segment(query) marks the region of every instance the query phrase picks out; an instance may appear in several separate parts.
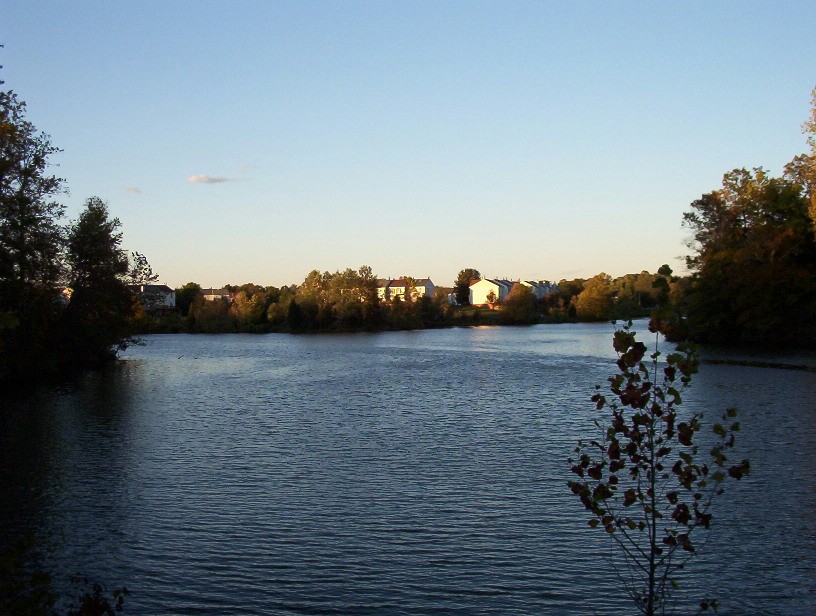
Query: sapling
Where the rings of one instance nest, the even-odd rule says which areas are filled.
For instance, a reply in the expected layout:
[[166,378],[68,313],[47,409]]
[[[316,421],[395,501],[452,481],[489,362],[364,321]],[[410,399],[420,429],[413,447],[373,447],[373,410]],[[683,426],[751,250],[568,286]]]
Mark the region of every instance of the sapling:
[[[601,431],[598,439],[578,442],[571,470],[578,478],[567,483],[591,515],[588,526],[604,530],[620,549],[627,571],[618,571],[626,590],[641,613],[650,616],[666,612],[671,590],[677,588],[676,574],[697,552],[712,523],[711,507],[727,478],[740,479],[750,471],[748,460],[731,465],[725,454],[734,446],[734,433],[740,429],[733,407],[723,412],[721,422],[713,424],[713,444],[709,451],[702,450],[696,439],[703,425],[701,412],[682,417],[677,410],[682,403],[681,392],[689,386],[699,364],[695,348],[689,344],[680,344],[662,360],[657,347],[659,322],[655,320],[649,326],[655,337],[655,350],[646,359],[647,347],[637,340],[630,321],[614,332],[613,345],[617,355],[617,372],[608,378],[609,394],[602,393],[600,384],[591,399],[606,418],[593,421]],[[716,601],[706,600],[700,603],[701,610],[718,607]]]

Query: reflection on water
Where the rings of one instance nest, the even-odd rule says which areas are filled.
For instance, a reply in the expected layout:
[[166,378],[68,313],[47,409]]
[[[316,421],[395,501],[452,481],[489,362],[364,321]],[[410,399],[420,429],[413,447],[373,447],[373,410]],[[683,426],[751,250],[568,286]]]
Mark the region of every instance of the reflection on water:
[[[619,614],[631,612],[601,556],[611,549],[599,532],[586,528],[581,507],[564,486],[569,474],[566,460],[576,439],[591,433],[591,389],[612,371],[610,325],[569,325],[326,336],[149,336],[146,346],[130,349],[116,370],[22,400],[4,400],[0,429],[0,541],[29,530],[36,535],[45,565],[59,575],[78,571],[136,591],[127,603],[127,613],[304,614],[483,613]],[[731,487],[721,504],[709,550],[689,570],[702,594],[719,596],[725,613],[806,614],[816,608],[816,485],[810,470],[816,462],[816,373],[706,365],[687,396],[687,407],[716,410],[735,404],[743,424],[737,455],[750,457],[754,471],[748,479]]]

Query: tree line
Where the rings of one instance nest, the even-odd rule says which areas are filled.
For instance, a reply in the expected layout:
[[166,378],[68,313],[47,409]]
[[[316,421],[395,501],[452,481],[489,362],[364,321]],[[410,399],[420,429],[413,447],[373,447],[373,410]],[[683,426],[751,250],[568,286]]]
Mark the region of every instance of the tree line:
[[[404,277],[409,290],[404,297],[385,301],[378,295],[377,278],[370,266],[364,265],[359,268],[333,272],[312,270],[301,283],[278,287],[253,284],[224,285],[229,297],[206,300],[200,283],[190,282],[175,290],[177,311],[159,316],[140,310],[136,322],[139,333],[310,332],[342,332],[416,329],[464,325],[518,325],[548,322],[588,321],[645,316],[658,304],[661,291],[655,288],[655,280],[664,280],[666,276],[644,272],[613,278],[603,273],[590,279],[561,280],[558,291],[544,298],[536,298],[528,287],[517,283],[502,301],[497,300],[488,308],[450,302],[450,294],[457,294],[457,287],[438,287],[432,297],[411,290],[411,277]],[[479,277],[478,269],[468,268],[462,272]]]
[[340,332],[396,330],[440,327],[451,323],[451,310],[446,293],[437,293],[432,296],[423,295],[409,288],[406,297],[387,302],[378,297],[377,279],[370,266],[364,265],[355,270],[351,268],[334,272],[312,270],[299,285],[262,286],[251,283],[224,287],[229,293],[229,298],[205,300],[200,284],[191,282],[176,290],[177,313],[155,317],[146,314],[139,322],[142,333],[173,332],[208,333],[243,332],[261,333],[266,332]]
[[[231,302],[205,301],[196,282],[177,289],[179,313],[153,317],[127,285],[152,283],[156,278],[143,255],[123,251],[121,225],[97,196],[88,199],[78,219],[63,225],[64,208],[56,199],[64,192],[65,180],[50,173],[49,159],[60,150],[25,117],[26,106],[12,90],[0,92],[0,381],[40,378],[109,362],[138,333],[173,331],[204,332],[313,332],[406,329],[475,324],[513,324],[620,319],[646,316],[660,306],[661,326],[670,337],[712,343],[763,346],[816,346],[816,90],[804,129],[812,152],[794,157],[779,178],[760,168],[732,170],[724,175],[722,187],[702,195],[683,216],[682,224],[689,230],[688,276],[674,276],[668,267],[614,278],[602,272],[588,279],[560,280],[557,292],[537,299],[529,288],[519,284],[501,301],[493,297],[488,308],[468,307],[469,284],[481,275],[475,268],[463,268],[451,289],[441,289],[432,297],[417,294],[387,302],[378,298],[376,277],[369,266],[330,273],[313,270],[300,285],[265,287],[252,284],[231,287]],[[455,306],[448,301],[449,291],[458,299]]]
[[26,106],[13,91],[0,91],[0,382],[10,383],[58,376],[77,369],[99,366],[111,360],[128,343],[133,327],[136,301],[127,284],[144,284],[146,260],[135,252],[133,263],[121,247],[122,237],[120,220],[110,217],[106,204],[97,197],[89,198],[77,220],[63,224],[64,208],[56,199],[64,191],[65,181],[49,172],[49,159],[60,150],[26,118]]

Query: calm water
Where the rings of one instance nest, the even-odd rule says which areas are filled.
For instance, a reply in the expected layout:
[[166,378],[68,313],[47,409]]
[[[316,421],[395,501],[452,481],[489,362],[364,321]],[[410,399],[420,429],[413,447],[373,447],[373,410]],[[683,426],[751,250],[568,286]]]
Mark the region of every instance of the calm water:
[[[127,614],[632,614],[603,555],[613,552],[603,533],[587,528],[582,507],[564,485],[569,478],[567,459],[577,438],[593,435],[588,397],[612,370],[611,325],[564,325],[329,336],[245,335],[147,337],[145,346],[130,349],[119,367],[58,391],[45,391],[25,400],[4,400],[0,423],[0,545],[25,532],[35,535],[43,564],[59,581],[76,572],[132,589]],[[743,425],[736,456],[752,458],[753,475],[731,486],[715,511],[714,533],[705,553],[688,568],[700,595],[718,596],[723,614],[814,614],[816,605],[816,373],[724,366],[705,366],[685,399],[688,409],[738,407]],[[816,363],[816,355],[804,355],[789,363]]]

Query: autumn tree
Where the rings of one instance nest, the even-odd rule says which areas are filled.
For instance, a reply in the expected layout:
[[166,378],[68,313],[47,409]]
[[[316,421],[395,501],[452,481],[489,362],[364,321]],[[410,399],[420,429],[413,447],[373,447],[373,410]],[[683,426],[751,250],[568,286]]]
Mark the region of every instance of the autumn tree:
[[[807,136],[807,141],[811,148],[810,156],[805,155],[796,158],[801,158],[801,171],[799,174],[799,181],[805,188],[809,195],[810,201],[809,213],[814,226],[814,231],[816,231],[816,87],[811,91],[811,106],[809,118],[804,122],[802,127],[803,131]],[[797,159],[789,166],[794,167]]]
[[694,339],[707,342],[769,345],[816,344],[816,245],[805,185],[795,178],[771,176],[761,168],[751,170],[739,169],[725,174],[721,188],[706,194],[691,204],[691,211],[684,213],[684,224],[693,232],[689,246],[696,252],[687,258],[687,266],[694,273],[687,301],[688,333]]
[[[604,393],[599,385],[591,398],[600,417],[594,421],[598,435],[589,441],[580,441],[575,449],[576,459],[569,459],[576,478],[567,484],[590,514],[588,526],[600,529],[617,545],[624,563],[623,569],[617,571],[624,589],[640,612],[649,616],[667,611],[672,589],[678,586],[677,576],[703,543],[698,537],[706,534],[713,521],[712,506],[727,478],[739,479],[750,471],[747,459],[732,465],[728,458],[739,427],[733,408],[724,411],[721,422],[712,424],[708,440],[701,434],[703,418],[701,413],[683,414],[680,410],[683,390],[690,385],[692,376],[697,371],[698,361],[693,347],[681,344],[660,363],[658,348],[647,358],[647,347],[637,339],[630,322],[614,333],[613,346],[618,356],[616,373],[609,377],[609,393]],[[704,609],[717,603],[704,598],[699,605]]]
[[258,289],[253,291],[244,289],[236,293],[229,308],[229,313],[234,319],[238,327],[242,331],[257,331],[260,327],[266,323],[268,306],[267,297],[267,293],[262,289]]
[[604,320],[608,318],[612,305],[612,296],[613,290],[611,277],[603,272],[586,281],[582,290],[574,300],[576,315],[580,320],[593,321]]

